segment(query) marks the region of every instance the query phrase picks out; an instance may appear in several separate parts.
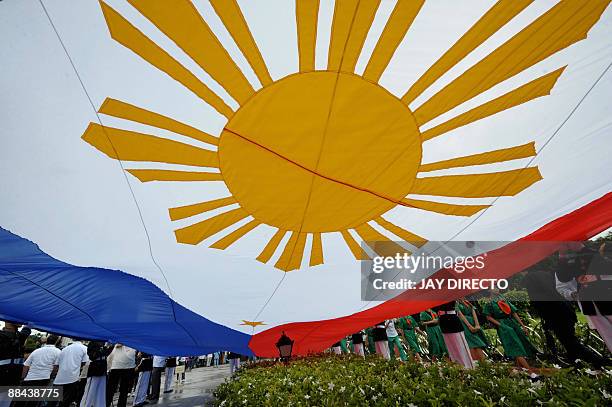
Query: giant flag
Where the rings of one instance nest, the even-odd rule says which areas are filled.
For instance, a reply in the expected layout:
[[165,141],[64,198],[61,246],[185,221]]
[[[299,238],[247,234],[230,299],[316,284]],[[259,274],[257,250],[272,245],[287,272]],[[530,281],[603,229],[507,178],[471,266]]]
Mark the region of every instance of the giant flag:
[[[611,127],[612,123],[612,16],[607,0],[562,1],[284,0],[118,0],[90,1],[34,0],[0,2],[0,86],[1,92],[0,163],[0,317],[68,335],[122,342],[151,353],[196,355],[221,349],[273,357],[275,342],[284,330],[295,342],[295,353],[323,350],[339,338],[384,319],[418,311],[434,304],[418,297],[411,301],[363,302],[360,296],[360,262],[376,254],[376,247],[361,248],[363,242],[397,241],[406,251],[426,251],[433,241],[478,240],[514,242],[587,239],[612,225]],[[552,247],[503,270],[508,275],[554,251]],[[495,248],[499,263],[514,253],[512,243]]]

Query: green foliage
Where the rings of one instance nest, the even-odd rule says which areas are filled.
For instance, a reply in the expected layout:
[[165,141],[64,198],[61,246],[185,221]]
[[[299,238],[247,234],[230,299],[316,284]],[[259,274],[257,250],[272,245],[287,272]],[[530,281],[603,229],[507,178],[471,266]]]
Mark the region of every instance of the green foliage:
[[224,406],[244,405],[289,406],[327,406],[350,405],[401,406],[493,406],[536,405],[544,403],[551,405],[611,405],[612,395],[612,371],[596,373],[587,369],[574,369],[562,370],[538,382],[532,382],[526,373],[516,370],[509,365],[484,363],[472,370],[465,370],[450,363],[434,363],[428,366],[412,362],[402,364],[398,362],[386,361],[374,356],[365,359],[348,355],[339,356],[312,357],[295,360],[287,365],[270,362],[257,363],[241,370],[232,378],[218,387],[215,393],[217,405]]

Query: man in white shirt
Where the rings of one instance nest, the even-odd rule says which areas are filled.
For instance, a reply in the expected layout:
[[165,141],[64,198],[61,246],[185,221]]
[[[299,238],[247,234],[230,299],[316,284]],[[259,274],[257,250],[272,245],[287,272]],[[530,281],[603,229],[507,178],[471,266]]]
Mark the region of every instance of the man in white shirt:
[[26,360],[24,364],[22,377],[24,377],[23,381],[23,385],[32,386],[43,386],[48,384],[54,367],[57,363],[61,350],[55,346],[59,338],[55,335],[51,334],[47,338],[45,345],[33,351]]
[[60,404],[60,407],[69,406],[74,400],[78,405],[79,399],[79,382],[81,369],[89,360],[86,346],[77,339],[61,351],[56,364],[58,371],[54,381],[54,385],[63,387],[63,400]]
[[159,400],[160,391],[161,383],[161,375],[164,370],[166,365],[166,361],[167,357],[161,356],[153,356],[153,370],[151,376],[151,393],[148,399],[154,402]]
[[136,363],[135,361],[136,353],[135,349],[122,345],[124,344],[117,343],[107,360],[109,371],[107,389],[106,405],[109,406],[113,400],[113,397],[119,385],[119,395],[117,407],[126,407],[128,394],[133,386]]

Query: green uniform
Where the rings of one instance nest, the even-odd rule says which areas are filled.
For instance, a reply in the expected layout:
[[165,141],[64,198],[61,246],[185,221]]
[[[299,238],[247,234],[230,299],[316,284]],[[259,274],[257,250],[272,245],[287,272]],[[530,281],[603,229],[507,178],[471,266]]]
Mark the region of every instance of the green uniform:
[[[441,357],[448,354],[448,352],[439,324],[433,325],[425,325],[425,329],[427,333],[429,349],[430,356]],[[426,322],[430,321],[434,319],[430,313],[431,310],[420,312],[420,318],[421,322]]]
[[405,337],[412,352],[421,354],[422,352],[418,342],[415,329],[417,327],[417,323],[412,316],[407,316],[399,319],[399,327],[403,332]]
[[[504,350],[506,356],[511,358],[522,357],[530,357],[537,351],[523,331],[520,325],[512,315],[516,310],[514,305],[500,296],[492,299],[484,306],[483,311],[484,315],[489,316],[497,320],[501,324],[497,328],[498,335],[503,346]],[[501,300],[505,301],[508,305],[510,309],[509,315],[501,309],[498,303]]]
[[[480,329],[475,333],[469,330],[468,326],[462,321],[462,323],[466,340],[470,348],[486,348],[489,344],[487,339],[482,329]],[[465,317],[471,326],[474,327],[475,323],[472,313],[473,305],[469,304],[465,304],[461,301],[456,301],[456,311],[461,312]]]
[[376,352],[375,345],[372,334],[372,328],[367,328],[366,327],[365,332],[367,336],[367,347],[369,354],[375,354]]
[[347,345],[347,341],[346,338],[342,338],[340,342],[341,350],[343,354],[348,354],[349,352]]

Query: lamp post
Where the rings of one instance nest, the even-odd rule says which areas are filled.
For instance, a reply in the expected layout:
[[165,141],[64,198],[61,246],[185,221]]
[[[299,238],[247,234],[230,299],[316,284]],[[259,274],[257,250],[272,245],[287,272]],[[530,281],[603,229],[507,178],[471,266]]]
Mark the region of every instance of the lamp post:
[[292,350],[294,342],[287,336],[283,330],[281,337],[276,344],[277,349],[278,347],[280,359],[286,362],[291,358]]

